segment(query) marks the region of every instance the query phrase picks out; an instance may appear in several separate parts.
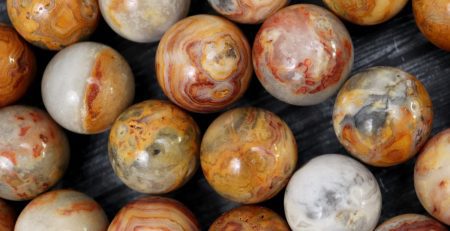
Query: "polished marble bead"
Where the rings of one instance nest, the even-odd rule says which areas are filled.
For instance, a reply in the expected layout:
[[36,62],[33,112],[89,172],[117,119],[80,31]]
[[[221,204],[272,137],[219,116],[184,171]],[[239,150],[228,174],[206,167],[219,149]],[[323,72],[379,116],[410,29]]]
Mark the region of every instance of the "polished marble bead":
[[135,0],[131,1],[127,0],[99,0],[100,9],[103,16],[110,27],[117,33],[123,37],[131,41],[144,43],[149,42],[154,42],[159,40],[167,29],[168,29],[179,20],[186,16],[189,10],[190,0]]
[[14,103],[24,95],[32,82],[36,71],[36,62],[35,57],[31,49],[29,48],[27,43],[19,37],[18,33],[11,27],[0,23],[0,107]]
[[268,18],[259,29],[253,44],[253,63],[256,74],[265,89],[276,98],[290,104],[302,106],[318,104],[324,101],[333,95],[347,78],[353,64],[353,47],[351,38],[346,28],[336,16],[327,10],[319,6],[308,4],[296,4],[283,9]]
[[425,37],[432,43],[438,47],[447,51],[450,51],[450,28],[447,23],[450,21],[450,13],[449,9],[450,5],[450,0],[412,0],[413,10],[414,15],[416,23],[418,27]]
[[180,202],[169,198],[159,197],[144,197],[133,201],[124,206],[116,215],[109,227],[107,231],[124,231],[147,230],[187,231],[200,231],[200,228],[196,218],[192,212]]
[[175,190],[184,185],[193,175],[197,169],[199,156],[200,138],[200,131],[195,121],[185,112],[171,103],[159,100],[148,100],[132,106],[120,115],[111,129],[109,141],[109,158],[116,175],[129,187],[142,193],[157,194],[167,193]]
[[241,97],[247,89],[252,76],[251,53],[247,40],[238,27],[224,18],[210,15],[195,15],[182,20],[169,29],[164,35],[158,47],[156,57],[156,72],[158,82],[166,96],[177,105],[189,111],[204,113],[216,112],[227,108]]
[[433,115],[432,102],[423,84],[414,76],[397,68],[387,67],[375,67],[360,72],[349,79],[339,92],[334,106],[333,119],[334,130],[339,140],[351,154],[368,164],[381,167],[391,166],[405,162],[414,156],[427,140],[432,128]]
[[226,112],[218,117],[208,128],[202,140],[200,157],[202,169],[207,181],[217,193],[230,200],[246,204],[258,203],[270,199],[283,189],[294,170],[297,162],[297,149],[295,137],[286,123],[274,113],[258,108],[239,108]]
[[372,231],[377,225],[381,210],[381,193],[377,181],[374,176],[365,166],[353,159],[342,155],[332,154],[318,156],[311,160],[297,171],[290,180],[286,190],[284,200],[285,212],[289,225],[293,231],[317,231],[322,230],[357,231]]
[[355,24],[362,25],[374,25],[382,23],[387,21],[392,18],[400,12],[405,6],[408,2],[408,0],[341,0],[322,0],[327,6],[330,9],[340,17],[346,20]]
[[0,109],[0,197],[5,199],[18,201],[31,199],[46,191],[61,179],[69,163],[69,144],[65,135],[60,127],[44,112],[36,108],[25,106],[10,106]]
[[210,4],[217,12],[231,20],[241,23],[248,24],[255,24],[263,22],[265,19],[288,4],[290,0],[231,0],[227,1],[219,0],[207,0]]
[[290,231],[286,221],[277,214],[271,210],[260,206],[243,206],[231,210],[225,213],[215,220],[213,224],[210,226],[209,231],[231,231],[229,230],[238,231]]
[[435,220],[426,216],[417,214],[404,214],[392,218],[386,221],[376,228],[375,231],[449,231],[444,226]]
[[414,174],[414,182],[416,193],[422,205],[431,215],[445,224],[450,225],[450,142],[450,128],[441,132],[430,139],[422,150],[416,162]]
[[23,210],[20,214],[17,220],[15,231],[73,231],[105,231],[108,225],[108,220],[102,208],[98,203],[88,196],[80,192],[72,190],[54,190],[41,195],[30,202]]
[[55,121],[65,128],[73,132],[83,134],[93,134],[102,132],[110,128],[115,120],[133,101],[135,89],[133,74],[130,67],[126,61],[117,51],[103,44],[91,42],[82,42],[66,48],[55,55],[46,67],[42,83],[42,96],[46,109]]
[[29,42],[42,48],[53,50],[60,50],[67,46],[88,38],[96,29],[100,16],[97,0],[29,0],[25,1],[21,0],[7,0],[7,9],[11,22],[20,34]]

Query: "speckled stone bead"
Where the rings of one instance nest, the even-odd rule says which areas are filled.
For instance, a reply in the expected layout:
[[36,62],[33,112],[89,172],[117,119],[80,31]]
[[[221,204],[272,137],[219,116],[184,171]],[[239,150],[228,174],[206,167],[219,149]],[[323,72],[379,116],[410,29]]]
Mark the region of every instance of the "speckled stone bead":
[[144,197],[131,202],[124,206],[118,213],[110,225],[107,231],[123,231],[146,230],[159,230],[182,231],[200,231],[199,225],[193,213],[181,203],[173,199],[160,197]]
[[286,221],[277,214],[269,209],[263,207],[257,206],[243,206],[231,210],[225,213],[215,220],[213,224],[210,226],[209,231],[231,231],[229,230],[238,231],[290,231]]
[[42,95],[45,106],[47,110],[54,120],[62,126],[70,131],[82,134],[94,134],[102,132],[110,128],[115,120],[120,114],[124,110],[132,103],[134,97],[135,87],[133,74],[127,62],[117,51],[103,44],[91,42],[82,42],[66,48],[55,55],[46,67],[42,83]]
[[247,89],[252,76],[251,53],[247,40],[238,27],[224,18],[210,15],[196,15],[184,19],[178,22],[165,33],[158,47],[156,57],[156,73],[158,82],[166,96],[177,105],[187,110],[200,113],[209,113],[219,111],[228,107],[240,98]]
[[217,12],[231,20],[241,23],[250,24],[255,24],[260,23],[268,17],[288,4],[290,0],[230,0],[226,1],[220,0],[207,0],[211,5]]
[[408,1],[408,0],[342,0],[323,0],[324,3],[335,13],[342,18],[350,22],[361,25],[374,25],[382,23],[392,18],[400,12],[404,8]]
[[319,156],[311,160],[297,171],[290,180],[285,193],[284,202],[286,218],[290,226],[293,231],[318,230],[363,231],[372,231],[377,225],[381,210],[381,193],[377,181],[370,171],[364,166],[352,158],[341,155],[331,154]]
[[123,37],[131,41],[144,43],[147,42],[154,42],[159,40],[167,29],[168,29],[179,20],[187,15],[190,4],[190,0],[135,0],[131,1],[127,0],[99,0],[100,9],[104,18],[110,27],[117,33]]
[[80,192],[69,190],[55,190],[43,194],[32,201],[25,207],[19,216],[15,227],[15,231],[63,231],[106,231],[108,224],[108,220],[103,210],[98,203],[88,196]]
[[238,108],[227,112],[218,117],[208,128],[202,140],[200,157],[202,170],[208,183],[221,195],[226,198],[240,203],[249,204],[258,203],[269,199],[276,195],[287,183],[296,166],[297,160],[297,145],[292,132],[285,122],[272,112],[257,108]]
[[25,41],[21,39],[15,30],[11,27],[0,23],[0,107],[14,103],[25,94],[34,77],[36,69],[36,62],[35,57],[32,51],[25,42]]
[[53,50],[59,50],[67,46],[85,39],[94,32],[97,26],[100,16],[97,0],[29,0],[25,1],[21,0],[7,0],[7,9],[11,22],[20,34],[29,42],[42,48]]
[[415,214],[403,214],[405,215],[400,215],[392,218],[386,221],[375,229],[375,231],[449,231],[444,226],[435,220],[423,215]]
[[36,108],[25,106],[9,106],[4,108],[0,109],[0,197],[5,199],[18,201],[31,199],[46,191],[61,179],[69,163],[69,145],[66,136],[58,125],[44,112]]
[[196,123],[188,114],[169,102],[157,100],[148,100],[132,106],[119,116],[111,129],[109,141],[109,159],[116,174],[126,185],[135,190],[143,193],[156,194],[168,193],[184,185],[193,175],[197,169],[199,156],[200,138],[200,132]]
[[405,162],[414,156],[427,140],[432,128],[433,115],[432,102],[423,84],[414,76],[397,68],[387,67],[375,67],[363,71],[351,77],[341,89],[338,95],[334,106],[333,119],[334,130],[341,144],[353,155],[368,164],[381,167],[391,166]]
[[283,9],[268,18],[263,24],[257,34],[253,46],[253,64],[257,77],[265,89],[276,98],[290,104],[302,106],[318,104],[324,101],[333,95],[347,78],[353,64],[353,47],[351,38],[346,28],[336,16],[327,10],[319,6],[308,4],[296,4]]
[[450,142],[450,129],[447,129],[430,139],[422,150],[416,162],[414,174],[414,184],[417,195],[424,208],[434,217],[444,223],[450,226]]

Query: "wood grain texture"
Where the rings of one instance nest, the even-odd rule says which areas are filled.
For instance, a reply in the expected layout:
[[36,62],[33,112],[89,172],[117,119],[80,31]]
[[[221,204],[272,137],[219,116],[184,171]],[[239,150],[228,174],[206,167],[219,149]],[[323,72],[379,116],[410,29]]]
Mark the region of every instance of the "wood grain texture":
[[[398,15],[384,24],[370,27],[363,27],[346,24],[353,39],[355,50],[355,62],[352,74],[372,66],[388,65],[400,68],[418,77],[430,93],[435,111],[432,135],[450,126],[450,80],[450,55],[434,46],[423,37],[415,24],[410,2],[407,7]],[[85,136],[69,134],[72,152],[77,153],[71,160],[69,170],[59,187],[70,187],[82,191],[95,198],[104,208],[110,219],[127,203],[140,195],[128,188],[115,177],[107,156],[107,144],[108,132],[93,136]],[[299,166],[316,156],[325,153],[346,153],[334,134],[331,118],[335,96],[319,105],[308,107],[300,107],[290,106],[275,99],[265,91],[254,76],[247,93],[233,107],[251,105],[271,110],[285,120],[293,131],[299,146]],[[166,99],[156,81],[154,65],[157,44],[138,44],[129,42],[119,37],[102,22],[91,39],[105,43],[118,50],[130,63],[136,78],[136,92],[135,103],[151,98]],[[414,192],[413,175],[415,158],[403,164],[389,168],[370,168],[378,180],[384,198],[381,222],[399,214],[408,213],[426,214]],[[216,194],[206,182],[200,170],[192,180],[179,190],[169,195],[185,204],[198,218],[203,230],[207,230],[210,224],[224,212],[238,206]],[[202,13],[216,14],[207,2],[202,0],[193,0],[190,15]],[[262,204],[283,216],[283,191],[274,198]],[[39,95],[39,89],[34,86],[20,103],[42,106]],[[218,114],[206,115],[192,114],[203,132]],[[53,53],[46,51],[38,51],[38,76],[42,76],[42,72]],[[240,26],[251,44],[259,26]],[[321,0],[294,0],[290,3],[310,3],[322,5]],[[0,19],[5,19],[4,0],[0,0]]]

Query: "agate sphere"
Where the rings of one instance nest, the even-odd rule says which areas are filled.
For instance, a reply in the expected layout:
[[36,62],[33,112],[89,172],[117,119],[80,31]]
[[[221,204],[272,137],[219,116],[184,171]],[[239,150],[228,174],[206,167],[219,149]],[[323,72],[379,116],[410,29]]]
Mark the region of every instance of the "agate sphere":
[[162,89],[168,98],[181,107],[190,111],[202,113],[208,113],[222,110],[229,106],[240,98],[246,90],[252,75],[251,54],[247,40],[237,26],[227,20],[220,17],[208,15],[195,15],[182,20],[169,29],[164,35],[158,47],[156,57],[156,72],[158,81]]
[[34,77],[36,69],[36,63],[35,56],[24,40],[22,40],[13,28],[0,23],[0,107],[14,103],[25,94]]
[[405,162],[414,156],[427,140],[431,131],[433,118],[432,102],[423,84],[414,76],[397,68],[387,67],[375,67],[363,71],[350,78],[341,89],[337,97],[334,108],[333,119],[334,130],[341,144],[353,155],[368,164],[381,167],[391,166]]
[[448,129],[431,138],[422,150],[416,162],[414,174],[414,183],[416,192],[419,199],[423,206],[432,216],[450,226],[450,129]]
[[250,24],[255,24],[260,23],[280,9],[287,5],[289,2],[289,0],[233,0],[229,1],[217,0],[207,0],[211,5],[217,12],[231,20],[241,23]]
[[100,9],[103,16],[110,27],[121,36],[131,41],[144,43],[157,41],[161,38],[165,31],[178,21],[186,16],[189,10],[190,0],[136,0],[132,1],[126,0],[99,0]]
[[448,229],[438,222],[426,216],[421,215],[417,214],[403,214],[405,215],[400,215],[392,218],[386,221],[375,229],[375,231],[448,231]]
[[0,231],[12,231],[14,230],[15,220],[15,213],[13,209],[4,201],[0,199]]
[[69,190],[56,190],[45,193],[31,201],[22,211],[17,220],[15,231],[63,231],[105,231],[108,225],[108,221],[105,213],[98,203],[88,196],[80,192]]
[[73,132],[84,134],[93,134],[102,132],[108,129],[119,115],[124,110],[131,104],[134,97],[134,80],[132,72],[128,64],[122,56],[115,50],[105,45],[92,42],[83,42],[68,47],[56,54],[47,66],[45,70],[42,82],[42,96],[46,109],[56,122],[65,128]]
[[450,29],[449,25],[450,19],[450,12],[449,10],[450,0],[412,0],[413,11],[415,18],[416,23],[418,27],[425,37],[432,43],[438,47],[447,51],[450,51]]
[[335,93],[348,76],[353,64],[353,46],[349,33],[340,20],[329,11],[318,6],[307,4],[297,4],[284,8],[267,19],[263,24],[256,36],[253,47],[253,63],[257,77],[265,89],[276,98],[287,103],[295,105],[313,105],[323,102]]
[[59,127],[47,114],[40,110],[35,108],[23,106],[11,106],[0,109],[0,197],[5,199],[17,201],[31,199],[46,191],[64,176],[63,175],[68,165],[69,159],[69,145],[65,135]]
[[143,193],[156,194],[168,193],[184,185],[194,174],[198,165],[200,141],[200,131],[195,121],[186,113],[171,103],[158,100],[149,100],[132,106],[120,115],[111,129],[109,141],[109,159],[116,174],[126,185],[135,190]]
[[263,207],[257,206],[243,206],[231,210],[225,213],[214,221],[214,223],[210,226],[209,231],[227,231],[231,230],[242,231],[290,231],[286,221],[277,214],[269,209]]
[[118,213],[113,220],[108,229],[108,231],[121,231],[144,230],[159,230],[182,231],[200,231],[199,225],[193,213],[181,203],[170,198],[156,197],[144,197],[131,202],[124,206]]
[[258,203],[269,199],[276,195],[287,183],[296,166],[297,160],[297,148],[295,137],[286,123],[272,112],[256,108],[238,108],[227,112],[218,117],[209,127],[203,137],[200,156],[202,169],[206,179],[216,192],[227,199],[246,204]]
[[59,50],[67,46],[85,39],[95,31],[100,17],[97,0],[30,0],[26,1],[18,0],[7,0],[7,10],[12,23],[19,33],[29,42],[42,48],[53,50]]
[[381,193],[377,181],[370,171],[364,166],[355,160],[346,156],[333,154],[319,156],[311,160],[296,172],[288,183],[284,199],[285,212],[289,225],[293,231],[314,230],[366,231],[372,231],[377,225],[381,210]]
[[341,0],[322,0],[327,6],[330,9],[340,17],[346,20],[355,24],[364,25],[374,25],[382,23],[392,18],[400,12],[404,8],[408,1],[408,0]]

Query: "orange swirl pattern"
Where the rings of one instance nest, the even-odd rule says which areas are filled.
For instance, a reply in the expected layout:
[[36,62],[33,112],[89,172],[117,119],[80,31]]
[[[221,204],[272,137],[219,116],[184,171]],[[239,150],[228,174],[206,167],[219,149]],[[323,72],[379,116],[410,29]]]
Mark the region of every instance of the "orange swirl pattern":
[[255,24],[260,23],[263,21],[269,16],[288,4],[290,0],[230,0],[226,1],[220,0],[208,0],[211,5],[216,11],[229,19],[240,23],[251,24]]
[[121,114],[114,124],[111,130],[109,140],[109,157],[113,168],[117,176],[127,185],[137,191],[145,193],[156,194],[167,193],[180,187],[186,183],[193,175],[197,169],[198,164],[200,140],[200,132],[198,127],[194,120],[186,113],[174,105],[168,102],[157,100],[148,100],[131,107]]
[[219,17],[207,15],[197,15],[183,19],[166,32],[159,45],[156,56],[156,72],[158,81],[163,91],[173,102],[190,111],[205,113],[222,110],[240,98],[247,89],[252,73],[250,50],[247,40],[239,29],[232,23]]
[[201,165],[205,176],[210,185],[222,196],[231,200],[246,204],[262,202],[273,197],[285,186],[297,163],[297,148],[295,139],[287,124],[274,114],[265,110],[254,108],[239,108],[224,113],[211,124],[205,134],[201,146]]
[[353,155],[368,164],[381,167],[391,166],[405,162],[414,156],[420,149],[426,141],[431,131],[433,118],[432,102],[424,85],[414,76],[397,68],[385,67],[373,67],[357,74],[350,78],[340,90],[335,103],[333,117],[333,123],[336,135],[343,146]]
[[179,202],[172,199],[160,197],[145,197],[131,202],[121,209],[115,217],[109,227],[107,231],[127,231],[150,230],[173,231],[201,231],[197,221],[192,212]]
[[447,51],[450,51],[450,26],[449,28],[450,14],[449,7],[450,1],[446,0],[413,0],[413,12],[415,17],[416,23],[418,27],[425,37],[432,43],[438,47]]
[[275,231],[288,231],[290,230],[286,222],[277,214],[269,209],[263,207],[257,206],[243,206],[229,211],[221,216],[213,223],[209,229],[209,231]]
[[390,219],[385,222],[375,229],[375,231],[445,231],[449,230],[441,224],[435,220],[423,215],[415,214],[403,214],[405,215],[400,215]]
[[4,201],[0,199],[0,231],[13,231],[14,229],[15,220],[15,216],[14,212],[12,208],[8,206],[8,204]]
[[0,24],[0,107],[14,103],[25,94],[34,77],[36,69],[36,61],[33,53],[26,43],[22,40],[14,29],[6,25]]
[[5,199],[18,201],[31,199],[52,187],[63,175],[67,167],[69,160],[69,145],[66,136],[56,123],[45,113],[39,109],[22,106],[10,106],[0,109],[0,197]]
[[414,184],[416,193],[422,205],[431,215],[445,224],[450,225],[450,142],[450,129],[446,129],[430,139],[422,150],[416,161],[414,176]]
[[388,0],[323,0],[324,3],[335,13],[342,18],[353,23],[361,25],[374,25],[382,23],[390,19],[400,12],[405,6],[408,0],[394,0],[396,1]]
[[30,0],[26,1],[22,0],[7,0],[7,10],[12,23],[19,33],[29,42],[42,48],[53,50],[59,50],[71,44],[75,43],[84,39],[95,31],[100,16],[97,0]]
[[340,20],[329,11],[319,6],[308,4],[297,4],[284,8],[267,19],[263,24],[256,36],[253,48],[253,63],[257,77],[268,92],[279,100],[296,105],[311,105],[323,102],[336,92],[348,76],[353,64],[353,47],[350,35]]
[[17,220],[15,231],[53,231],[72,230],[95,231],[106,231],[108,224],[108,220],[102,208],[98,203],[88,196],[80,192],[72,190],[55,190],[43,194],[30,202],[22,211]]

